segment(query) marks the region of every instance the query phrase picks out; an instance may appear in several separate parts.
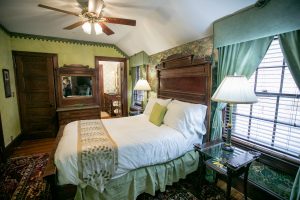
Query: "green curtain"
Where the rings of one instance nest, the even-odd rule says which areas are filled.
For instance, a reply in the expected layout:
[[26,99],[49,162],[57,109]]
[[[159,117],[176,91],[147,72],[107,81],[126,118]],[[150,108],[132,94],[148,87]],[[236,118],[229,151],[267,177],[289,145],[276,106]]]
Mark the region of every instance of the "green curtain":
[[287,32],[289,33],[284,33],[279,35],[280,43],[285,58],[288,64],[289,69],[299,89],[300,87],[300,30],[296,30],[298,31]]
[[134,93],[133,95],[135,85],[137,80],[136,79],[136,67],[131,67],[130,71],[131,70],[132,85],[132,89],[131,102],[132,106],[134,103]]
[[[141,65],[140,68],[140,78],[143,79],[147,79],[147,68],[146,66],[148,65]],[[144,92],[143,90],[143,108],[145,108],[146,103],[147,105],[146,91]]]
[[[283,51],[284,57],[286,60],[290,71],[292,75],[294,80],[299,88],[300,88],[300,30],[296,30],[298,31],[287,32],[289,33],[284,33],[279,35],[280,43],[280,45]],[[290,200],[299,200],[300,198],[300,167],[299,169],[294,182],[290,198]]]
[[299,166],[298,172],[295,179],[292,190],[290,197],[290,200],[299,200],[300,198],[300,168]]
[[141,65],[140,68],[140,78],[142,79],[146,79],[147,77],[146,73],[147,73],[146,69],[146,65]]
[[[258,39],[226,46],[218,48],[218,55],[219,61],[218,59],[217,74],[217,84],[218,86],[227,75],[234,75],[235,72],[238,75],[245,75],[248,79],[252,75],[262,60],[268,49],[273,39],[273,36]],[[214,140],[222,137],[222,111],[226,104],[224,103],[218,103],[213,117],[212,128],[210,139]]]

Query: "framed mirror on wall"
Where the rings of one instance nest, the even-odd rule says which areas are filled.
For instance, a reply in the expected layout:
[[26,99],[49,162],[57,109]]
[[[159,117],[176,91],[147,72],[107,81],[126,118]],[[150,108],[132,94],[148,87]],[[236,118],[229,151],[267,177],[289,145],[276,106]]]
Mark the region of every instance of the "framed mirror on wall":
[[89,68],[88,66],[78,65],[64,65],[64,66],[56,69],[57,91],[57,97],[58,107],[73,106],[78,106],[97,105],[99,104],[98,89],[98,78],[99,74],[98,72],[98,68]]
[[88,76],[62,76],[61,78],[62,84],[62,88],[63,98],[83,97],[89,97],[93,96],[92,85],[92,77]]

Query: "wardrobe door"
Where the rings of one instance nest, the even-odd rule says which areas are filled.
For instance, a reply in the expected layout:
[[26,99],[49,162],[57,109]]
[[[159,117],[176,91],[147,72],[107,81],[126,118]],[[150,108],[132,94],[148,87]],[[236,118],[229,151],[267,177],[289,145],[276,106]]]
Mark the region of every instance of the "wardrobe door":
[[57,56],[53,54],[35,53],[19,52],[13,52],[16,70],[16,76],[19,105],[22,133],[29,138],[36,138],[55,137],[58,129],[57,121],[55,95],[54,74],[54,68],[57,64]]

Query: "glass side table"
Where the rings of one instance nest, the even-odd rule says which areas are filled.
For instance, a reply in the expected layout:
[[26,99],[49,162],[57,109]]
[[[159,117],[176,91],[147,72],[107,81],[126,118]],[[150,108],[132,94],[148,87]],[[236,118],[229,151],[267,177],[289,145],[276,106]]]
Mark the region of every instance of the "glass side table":
[[230,152],[231,151],[226,151],[222,149],[222,145],[225,143],[221,140],[216,140],[211,142],[202,144],[194,144],[194,149],[199,152],[200,156],[200,163],[199,161],[200,169],[200,184],[202,187],[205,177],[205,171],[206,167],[210,168],[218,173],[223,174],[227,176],[227,184],[226,199],[230,199],[231,186],[233,178],[238,177],[244,174],[244,196],[247,200],[247,183],[249,167],[253,161],[259,158],[260,154],[259,152],[250,151],[246,151],[239,148],[233,146],[234,151]]

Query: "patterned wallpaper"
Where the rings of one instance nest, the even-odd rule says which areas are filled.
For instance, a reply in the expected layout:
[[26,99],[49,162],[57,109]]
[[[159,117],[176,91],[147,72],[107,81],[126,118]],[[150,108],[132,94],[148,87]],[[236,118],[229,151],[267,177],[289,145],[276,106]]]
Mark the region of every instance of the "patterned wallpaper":
[[164,59],[171,55],[175,54],[179,54],[179,53],[187,55],[188,54],[192,54],[203,57],[204,56],[210,56],[212,52],[213,44],[213,38],[214,37],[211,36],[204,38],[191,42],[175,47],[159,53],[154,54],[150,56],[149,57],[149,83],[152,89],[151,93],[150,91],[150,96],[154,96],[156,95],[157,87],[157,82],[155,66],[162,60],[160,59]]
[[[120,91],[117,91],[117,85],[119,85],[119,75],[120,69],[119,71],[120,65],[120,63],[118,62],[101,61],[98,63],[103,65],[103,79],[104,89],[104,93],[113,93],[117,92],[118,93]],[[119,86],[118,89],[120,89]]]

